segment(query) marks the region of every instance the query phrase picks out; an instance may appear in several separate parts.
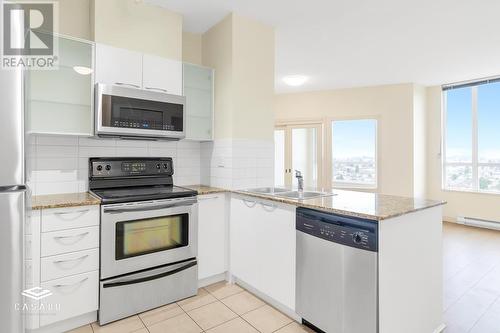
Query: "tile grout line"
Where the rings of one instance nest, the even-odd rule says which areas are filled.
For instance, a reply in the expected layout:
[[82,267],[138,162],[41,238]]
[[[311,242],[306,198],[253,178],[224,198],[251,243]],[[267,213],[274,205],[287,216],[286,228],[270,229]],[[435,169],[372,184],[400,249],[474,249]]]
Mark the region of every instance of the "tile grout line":
[[[147,331],[150,332],[147,326],[139,315],[138,313],[137,316],[144,326],[144,329],[145,327]],[[132,333],[135,331],[130,332]],[[138,331],[137,329],[136,331]]]
[[495,300],[491,303],[485,311],[485,312],[481,314],[471,327],[467,332],[471,332],[477,324],[487,313],[493,306],[499,299],[500,301],[500,293]]
[[494,266],[490,269],[469,288],[459,297],[451,304],[449,306],[444,312],[443,310],[443,314],[447,312],[457,303],[469,292],[475,287],[492,271],[497,267],[495,266]]

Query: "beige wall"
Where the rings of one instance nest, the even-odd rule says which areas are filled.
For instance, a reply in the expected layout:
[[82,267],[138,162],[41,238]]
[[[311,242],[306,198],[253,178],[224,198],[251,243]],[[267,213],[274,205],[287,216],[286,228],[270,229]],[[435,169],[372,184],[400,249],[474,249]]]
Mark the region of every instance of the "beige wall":
[[414,84],[401,84],[373,87],[287,94],[276,95],[274,108],[276,119],[287,120],[340,118],[369,117],[377,117],[378,121],[378,192],[382,193],[407,196],[414,196],[413,169],[413,132]]
[[182,60],[182,15],[165,9],[161,7],[149,5],[141,2],[137,3],[133,0],[92,0],[91,7],[91,20],[93,23],[93,37],[96,42],[104,43],[118,47],[129,49],[173,59]]
[[214,128],[215,138],[229,138],[232,136],[233,104],[234,93],[233,82],[233,68],[232,63],[233,59],[232,48],[233,43],[232,36],[232,15],[229,15],[209,30],[203,35],[202,46],[202,56],[203,64],[215,69],[215,80],[214,85],[215,93],[214,100],[215,98]]
[[202,35],[194,33],[187,32],[183,32],[182,43],[182,55],[183,61],[189,63],[198,65],[202,65]]
[[440,153],[441,149],[441,110],[442,100],[441,87],[437,86],[427,88],[427,156],[428,160],[427,165],[427,177],[428,197],[434,199],[444,200],[448,202],[444,207],[444,215],[446,220],[455,221],[457,216],[461,216],[479,218],[500,221],[500,196],[492,194],[487,194],[447,191],[442,191],[442,172],[441,157]]
[[274,30],[255,21],[234,14],[230,14],[202,36],[202,59],[203,65],[215,68],[215,139],[234,138],[273,140],[274,117],[273,110],[274,82]]
[[90,0],[59,0],[59,32],[63,34],[88,40],[92,39],[91,38],[90,15]]

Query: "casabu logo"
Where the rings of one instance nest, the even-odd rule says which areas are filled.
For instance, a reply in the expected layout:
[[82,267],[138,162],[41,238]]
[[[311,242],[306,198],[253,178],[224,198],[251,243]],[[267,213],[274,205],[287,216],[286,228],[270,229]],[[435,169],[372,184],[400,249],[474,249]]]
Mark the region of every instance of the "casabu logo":
[[56,22],[57,2],[4,2],[2,10],[3,12],[3,40],[2,47],[3,51],[2,64],[2,68],[14,68],[21,67],[26,68],[49,69],[53,67],[56,59],[55,55],[57,40],[53,34],[56,27]]
[[35,287],[33,288],[22,291],[22,295],[35,300],[40,300],[44,298],[52,295],[52,293],[50,290],[41,288],[42,287]]

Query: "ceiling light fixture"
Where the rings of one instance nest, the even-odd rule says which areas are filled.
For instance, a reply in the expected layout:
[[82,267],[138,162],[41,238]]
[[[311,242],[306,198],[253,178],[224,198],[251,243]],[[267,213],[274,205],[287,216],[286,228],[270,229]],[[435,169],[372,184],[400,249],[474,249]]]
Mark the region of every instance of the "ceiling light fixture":
[[301,75],[290,75],[283,77],[283,79],[282,79],[284,83],[290,86],[300,86],[307,82],[309,78],[307,76]]
[[83,75],[90,75],[93,71],[94,70],[88,67],[82,66],[74,66],[73,68],[76,73]]

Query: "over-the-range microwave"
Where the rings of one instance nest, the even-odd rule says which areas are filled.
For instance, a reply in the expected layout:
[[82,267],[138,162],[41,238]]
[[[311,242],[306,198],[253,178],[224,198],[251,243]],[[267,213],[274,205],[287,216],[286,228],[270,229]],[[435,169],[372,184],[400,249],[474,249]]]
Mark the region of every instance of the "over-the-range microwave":
[[99,136],[108,136],[126,138],[149,139],[166,139],[175,140],[184,138],[186,130],[185,97],[176,95],[121,86],[97,83],[95,89],[95,134]]

